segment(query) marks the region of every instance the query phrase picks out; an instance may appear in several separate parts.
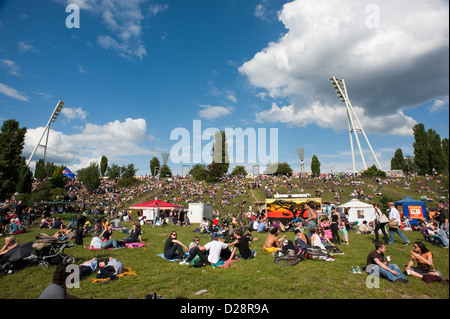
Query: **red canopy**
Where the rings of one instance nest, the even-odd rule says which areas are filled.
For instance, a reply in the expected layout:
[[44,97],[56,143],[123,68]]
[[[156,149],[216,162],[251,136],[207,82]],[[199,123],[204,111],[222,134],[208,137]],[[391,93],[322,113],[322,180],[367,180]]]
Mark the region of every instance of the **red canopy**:
[[159,200],[153,200],[148,202],[147,202],[130,206],[129,209],[139,209],[154,208],[155,206],[156,203],[160,209],[169,209],[182,208],[182,206],[174,204],[173,204]]

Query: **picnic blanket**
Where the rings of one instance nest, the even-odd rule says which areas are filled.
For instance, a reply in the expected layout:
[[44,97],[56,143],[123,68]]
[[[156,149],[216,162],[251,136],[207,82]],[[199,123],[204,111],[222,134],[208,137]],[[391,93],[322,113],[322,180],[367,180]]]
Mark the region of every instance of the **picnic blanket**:
[[[168,259],[164,256],[163,252],[162,254],[157,254],[157,256],[163,258],[165,260],[174,262],[178,262],[181,260],[179,259]],[[185,256],[188,257],[189,255],[189,253],[185,253]]]
[[233,263],[233,265],[235,268],[236,266],[234,263],[240,259],[241,258],[237,258],[237,259],[222,261],[224,260],[221,260],[217,263],[216,264],[212,264],[212,266],[222,268],[230,268]]
[[[134,271],[129,267],[124,267],[124,272],[120,274],[116,275],[117,277],[122,278],[126,276],[137,276],[136,272]],[[92,278],[91,281],[91,283],[103,282],[111,280],[108,278]]]
[[135,242],[137,243],[125,243],[126,247],[129,248],[139,248],[145,246],[145,243],[139,243]]
[[86,247],[90,250],[113,250],[125,248],[125,247],[110,248],[106,249],[91,247],[93,246],[91,246]]

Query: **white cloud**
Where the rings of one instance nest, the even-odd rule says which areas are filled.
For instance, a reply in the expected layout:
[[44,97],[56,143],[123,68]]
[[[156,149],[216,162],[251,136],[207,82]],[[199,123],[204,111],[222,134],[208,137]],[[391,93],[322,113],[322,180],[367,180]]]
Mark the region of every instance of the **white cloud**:
[[[145,18],[143,13],[141,7],[146,2],[143,0],[77,0],[79,1],[66,0],[67,4],[73,3],[99,17],[102,22],[110,33],[97,35],[97,44],[104,49],[114,51],[120,56],[129,59],[137,59],[142,60],[147,54],[142,37],[143,35],[142,28],[142,24]],[[155,14],[168,8],[167,7],[154,5],[153,10],[149,10]]]
[[83,110],[79,107],[77,108],[63,108],[61,112],[69,121],[73,119],[77,119],[78,118],[82,120],[83,120],[86,118],[87,114],[87,112]]
[[447,97],[445,98],[437,99],[435,100],[430,108],[430,113],[434,113],[439,111],[443,109],[445,109],[449,107],[449,98]]
[[79,63],[78,68],[80,72],[81,73],[86,74],[87,72]]
[[254,12],[255,17],[264,21],[274,21],[276,18],[276,14],[273,10],[269,9],[269,7],[270,3],[266,0],[262,0],[260,3],[256,4]]
[[36,90],[34,91],[33,92],[33,93],[47,100],[48,100],[53,97],[52,95],[48,93],[41,90]]
[[17,90],[6,85],[2,83],[0,83],[0,93],[1,93],[12,98],[25,102],[29,100],[27,96],[23,93],[18,91]]
[[20,76],[21,76],[20,69],[20,67],[16,65],[17,64],[13,61],[8,59],[0,59],[0,66],[2,66],[5,70],[6,68],[7,74],[11,75]]
[[367,12],[368,3],[344,0],[295,0],[285,4],[278,17],[288,31],[277,42],[273,42],[240,67],[238,71],[247,76],[252,85],[263,90],[259,96],[275,99],[286,99],[288,106],[271,108],[256,115],[258,121],[282,121],[302,126],[312,123],[336,129],[348,129],[344,104],[338,100],[328,80],[333,75],[345,79],[350,99],[366,132],[397,134],[405,135],[416,121],[404,115],[403,110],[428,102],[438,96],[448,96],[448,3],[439,0],[423,1],[400,0],[396,1],[378,0],[371,1],[371,5],[379,9],[379,25],[369,25],[372,12]]
[[[157,154],[142,145],[146,141],[152,140],[152,137],[146,134],[147,125],[145,119],[134,119],[128,118],[124,121],[115,121],[100,125],[88,123],[84,127],[81,133],[69,135],[50,129],[46,160],[53,162],[58,165],[64,164],[75,170],[86,167],[93,161],[100,161],[101,156],[106,155],[111,163],[118,160],[122,157],[145,155],[153,156]],[[45,127],[40,127],[33,129],[28,129],[26,134],[23,155],[28,158],[44,132]],[[38,151],[32,161],[38,160],[40,155]]]
[[25,41],[19,41],[18,44],[18,51],[23,54],[29,52],[36,53],[40,53],[40,50],[29,43]]
[[234,108],[232,107],[217,106],[205,105],[198,105],[203,108],[198,112],[199,117],[210,120],[213,120],[222,117],[231,113]]
[[150,11],[151,15],[155,16],[159,13],[164,11],[168,9],[168,5],[166,4],[162,5],[156,4],[151,4],[149,8],[149,13]]

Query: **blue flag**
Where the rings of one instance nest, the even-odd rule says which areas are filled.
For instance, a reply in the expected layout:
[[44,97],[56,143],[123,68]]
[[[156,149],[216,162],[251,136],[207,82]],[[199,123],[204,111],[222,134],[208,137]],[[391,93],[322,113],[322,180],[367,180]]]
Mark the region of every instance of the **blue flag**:
[[72,179],[74,179],[76,175],[70,170],[71,169],[66,168],[62,171],[63,176],[67,176],[71,178]]

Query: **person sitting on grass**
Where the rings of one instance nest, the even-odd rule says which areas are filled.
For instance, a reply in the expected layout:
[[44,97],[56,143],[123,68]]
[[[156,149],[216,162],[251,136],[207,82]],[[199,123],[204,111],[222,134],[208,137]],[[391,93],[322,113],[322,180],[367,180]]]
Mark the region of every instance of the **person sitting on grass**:
[[182,242],[177,239],[177,232],[172,230],[169,236],[169,237],[166,241],[164,247],[164,257],[167,259],[182,259],[185,257],[185,253],[183,251],[183,247],[186,253],[188,249]]
[[279,232],[278,228],[272,227],[274,228],[271,228],[263,246],[263,249],[267,252],[271,253],[275,253],[281,248],[281,244],[285,238],[286,236],[281,237],[283,238],[278,239]]
[[134,223],[130,232],[129,233],[129,237],[127,237],[123,238],[123,242],[126,243],[135,243],[139,241],[140,242],[142,242],[141,231],[140,225]]
[[[212,233],[212,241],[208,242],[205,246],[198,246],[191,249],[189,257],[184,261],[180,262],[181,265],[187,265],[198,255],[201,259],[204,265],[213,265],[218,263],[223,255],[223,250],[227,249],[235,243],[233,242],[229,243],[225,243],[225,238],[221,235],[217,233]],[[207,257],[205,261],[206,253],[207,251]]]
[[[404,271],[409,275],[411,275],[423,279],[424,276],[437,276],[441,278],[441,273],[435,269],[433,261],[433,254],[426,247],[424,243],[419,241],[414,243],[413,248],[411,252],[411,257]],[[416,260],[417,262],[417,267],[413,267]]]
[[366,263],[366,267],[365,271],[373,276],[384,277],[391,281],[395,282],[408,283],[408,281],[399,268],[396,264],[388,264],[389,261],[385,259],[386,245],[380,242],[375,242],[375,250],[369,253],[367,257]]
[[241,231],[236,230],[235,232],[234,230],[234,236],[236,240],[233,243],[235,246],[229,259],[231,260],[236,254],[237,249],[239,249],[239,256],[243,259],[251,259],[255,257],[256,257],[256,251],[250,249],[250,245],[252,241],[247,237],[242,235]]

